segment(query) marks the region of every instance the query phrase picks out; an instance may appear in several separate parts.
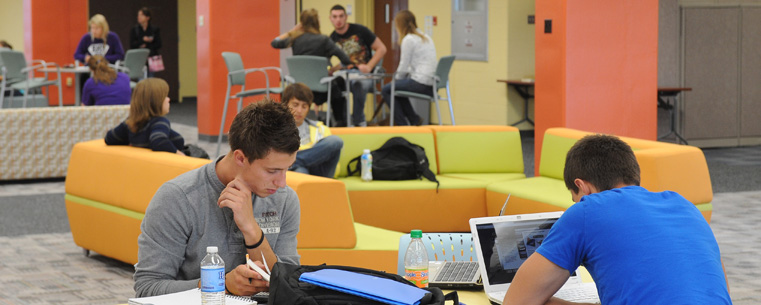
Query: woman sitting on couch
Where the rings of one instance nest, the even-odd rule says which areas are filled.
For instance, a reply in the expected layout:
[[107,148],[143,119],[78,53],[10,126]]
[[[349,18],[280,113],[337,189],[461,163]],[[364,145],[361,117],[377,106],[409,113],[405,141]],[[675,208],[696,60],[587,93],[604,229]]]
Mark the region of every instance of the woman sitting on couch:
[[107,145],[129,145],[137,147],[149,148],[155,151],[165,151],[185,155],[182,151],[184,144],[184,139],[180,134],[171,129],[169,121],[165,116],[170,110],[170,101],[168,97],[169,89],[167,82],[157,78],[147,78],[138,83],[132,96],[129,115],[127,119],[116,127],[106,133],[105,141]]

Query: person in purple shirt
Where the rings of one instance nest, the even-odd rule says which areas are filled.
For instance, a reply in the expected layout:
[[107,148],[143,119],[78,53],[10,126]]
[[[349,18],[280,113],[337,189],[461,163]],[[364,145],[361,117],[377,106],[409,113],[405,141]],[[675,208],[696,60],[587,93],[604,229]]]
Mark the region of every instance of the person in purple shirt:
[[124,59],[124,50],[117,34],[109,31],[109,26],[104,16],[100,14],[96,14],[89,21],[90,32],[83,35],[74,54],[74,59],[84,63],[88,62],[90,57],[94,55],[102,55],[111,63]]
[[117,72],[109,66],[105,58],[100,55],[96,55],[89,58],[88,65],[92,73],[92,77],[85,82],[82,94],[82,104],[87,106],[96,105],[123,105],[130,104],[131,95],[130,80],[128,75],[121,72]]

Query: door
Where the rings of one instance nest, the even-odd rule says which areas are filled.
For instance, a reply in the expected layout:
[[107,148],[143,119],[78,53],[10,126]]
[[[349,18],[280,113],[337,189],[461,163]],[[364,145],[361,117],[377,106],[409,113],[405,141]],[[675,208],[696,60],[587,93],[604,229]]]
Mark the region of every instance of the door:
[[163,58],[165,70],[161,72],[155,73],[154,77],[165,79],[170,87],[169,96],[173,101],[179,101],[178,46],[178,15],[177,0],[144,0],[122,1],[105,1],[89,0],[89,16],[100,13],[106,17],[111,31],[118,35],[125,51],[129,49],[130,32],[137,23],[137,13],[140,8],[147,7],[152,11],[151,25],[159,27],[162,41],[162,46],[159,51]]
[[384,58],[383,65],[387,72],[391,73],[395,72],[399,62],[400,54],[400,46],[398,42],[399,39],[393,24],[393,19],[397,12],[408,9],[408,0],[374,0],[374,29],[375,33],[385,44],[387,48],[387,53]]

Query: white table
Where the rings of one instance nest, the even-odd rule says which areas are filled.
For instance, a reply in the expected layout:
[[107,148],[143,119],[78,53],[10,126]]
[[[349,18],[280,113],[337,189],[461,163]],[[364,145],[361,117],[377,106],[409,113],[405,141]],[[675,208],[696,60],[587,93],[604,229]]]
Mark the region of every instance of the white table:
[[[90,73],[89,67],[85,66],[69,66],[61,68],[51,68],[40,69],[40,71],[47,72],[57,72],[60,70],[61,73],[70,73],[74,74],[75,84],[75,105],[79,106],[81,102],[81,94],[80,79],[79,74]],[[60,82],[63,83],[63,81]]]
[[[351,114],[351,105],[353,105],[352,99],[349,99],[351,87],[350,81],[357,80],[372,80],[374,81],[386,78],[387,77],[393,77],[393,74],[385,73],[362,73],[357,70],[340,70],[333,73],[335,75],[340,76],[344,78],[346,82],[346,91],[347,92],[343,93],[346,99],[346,121],[347,127],[352,125]],[[390,108],[393,110],[394,97],[392,95],[391,100],[391,104]],[[390,121],[393,123],[393,114]],[[392,93],[394,86],[392,83]]]

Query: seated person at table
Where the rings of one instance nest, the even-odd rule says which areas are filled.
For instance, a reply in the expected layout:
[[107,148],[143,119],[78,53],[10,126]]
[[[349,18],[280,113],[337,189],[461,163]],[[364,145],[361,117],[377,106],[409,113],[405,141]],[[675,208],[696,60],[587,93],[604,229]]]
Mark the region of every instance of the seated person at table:
[[96,55],[102,55],[111,63],[124,59],[124,51],[120,39],[116,33],[109,31],[109,25],[104,16],[100,14],[96,14],[90,19],[89,24],[90,32],[83,35],[74,54],[74,59],[86,64],[90,57]]
[[128,75],[121,72],[117,72],[112,68],[108,64],[104,57],[100,55],[96,55],[89,58],[88,65],[92,73],[92,77],[85,82],[82,94],[82,105],[119,105],[130,104],[131,95],[130,80]]
[[282,102],[286,104],[292,113],[299,131],[300,141],[301,145],[297,154],[296,160],[289,170],[330,178],[334,177],[343,144],[342,139],[331,134],[330,129],[321,122],[311,120],[306,118],[312,103],[313,95],[310,89],[305,85],[301,83],[295,83],[287,87],[282,94]]
[[[291,47],[294,56],[303,55],[307,55],[318,56],[327,58],[329,63],[333,55],[340,60],[340,64],[335,66],[330,69],[331,73],[341,69],[354,67],[353,63],[343,50],[336,45],[329,37],[321,34],[320,29],[318,14],[315,9],[308,9],[303,11],[300,17],[300,22],[289,31],[275,38],[271,43],[272,47],[280,49]],[[331,102],[332,116],[338,121],[337,126],[346,126],[346,99],[342,94],[345,90],[345,82],[343,78],[338,78],[331,82]],[[328,96],[327,92],[314,92],[315,100],[315,104],[320,105],[326,102]]]
[[168,84],[163,79],[153,78],[148,78],[139,82],[135,88],[130,105],[129,117],[106,134],[105,141],[107,145],[129,145],[137,147],[149,148],[155,151],[163,151],[185,155],[181,150],[184,146],[184,139],[180,134],[171,129],[169,121],[165,116],[169,111],[170,107],[169,90]]
[[632,149],[617,137],[604,135],[590,135],[579,140],[567,154],[563,178],[574,202],[552,227],[543,242],[519,269],[506,294],[503,304],[573,304],[552,297],[580,265],[584,265],[595,281],[602,304],[731,304],[728,286],[720,255],[720,249],[709,225],[696,207],[677,193],[669,191],[654,193],[640,187],[640,169]]
[[[394,18],[397,32],[400,38],[401,51],[395,84],[395,91],[406,91],[433,96],[433,77],[437,63],[435,44],[430,36],[418,30],[414,14],[407,10],[401,10]],[[407,97],[394,97],[394,125],[419,125],[423,124],[423,118],[416,113]],[[391,103],[391,83],[382,86],[382,97],[385,103]]]
[[[357,68],[362,73],[371,73],[374,68],[386,54],[386,46],[375,34],[366,27],[362,25],[347,22],[347,16],[345,8],[341,5],[334,5],[330,11],[330,19],[335,29],[329,36],[350,58]],[[358,79],[349,81],[353,99],[352,125],[365,127],[367,124],[364,112],[366,97],[375,84],[375,80],[369,79]]]
[[294,190],[287,186],[285,177],[288,168],[295,161],[299,143],[299,135],[292,115],[284,104],[265,99],[244,108],[233,120],[229,133],[230,152],[213,162],[172,179],[160,187],[147,207],[138,239],[138,262],[135,266],[135,290],[138,297],[166,294],[200,287],[200,262],[206,254],[206,246],[217,246],[225,265],[227,294],[249,295],[270,289],[261,276],[246,265],[246,253],[260,267],[264,268],[260,258],[264,255],[270,271],[277,261],[299,265],[296,236],[300,225],[300,211],[299,200]]

